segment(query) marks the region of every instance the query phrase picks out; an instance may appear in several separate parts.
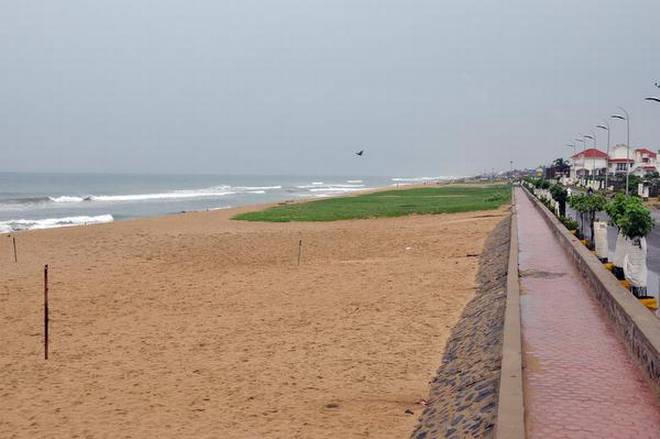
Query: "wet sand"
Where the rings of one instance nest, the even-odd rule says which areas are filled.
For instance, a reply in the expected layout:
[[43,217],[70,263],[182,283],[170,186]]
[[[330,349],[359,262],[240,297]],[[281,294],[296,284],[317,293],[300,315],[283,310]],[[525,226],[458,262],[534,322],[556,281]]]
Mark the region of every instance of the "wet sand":
[[[0,438],[92,437],[133,438],[151,437],[240,438],[269,437],[407,437],[412,431],[451,330],[475,290],[479,257],[486,238],[507,212],[504,207],[498,211],[324,223],[254,223],[231,221],[229,217],[242,209],[196,213],[75,228],[25,232],[17,235],[19,264],[14,264],[10,240],[2,236],[0,243]],[[43,361],[42,270],[46,262],[50,266],[51,348],[49,361]],[[302,264],[297,266],[298,240],[303,239]]]

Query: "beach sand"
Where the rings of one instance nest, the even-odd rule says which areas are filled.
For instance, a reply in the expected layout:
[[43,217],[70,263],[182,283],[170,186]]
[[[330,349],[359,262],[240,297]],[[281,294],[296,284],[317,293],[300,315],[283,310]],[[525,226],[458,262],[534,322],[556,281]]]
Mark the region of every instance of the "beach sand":
[[[245,209],[186,214],[92,226],[25,232],[17,235],[19,263],[14,264],[10,238],[0,237],[0,438],[143,438],[147,437],[244,438],[270,437],[293,438],[407,437],[413,430],[449,334],[475,289],[479,257],[486,238],[507,212],[507,208],[495,211],[325,223],[255,223],[231,221],[230,216]],[[50,360],[43,360],[43,266],[49,263],[51,326]],[[298,240],[303,239],[302,264],[297,266]]]

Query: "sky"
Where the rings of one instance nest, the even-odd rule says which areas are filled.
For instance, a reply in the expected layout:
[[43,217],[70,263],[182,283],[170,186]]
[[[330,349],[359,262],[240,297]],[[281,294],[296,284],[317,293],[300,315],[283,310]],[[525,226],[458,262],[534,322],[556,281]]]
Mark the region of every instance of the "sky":
[[[410,176],[467,175],[495,169],[535,166],[572,152],[566,145],[579,134],[590,134],[594,126],[623,106],[630,112],[631,145],[660,149],[660,105],[642,99],[660,93],[652,84],[660,79],[660,2],[656,0],[373,0],[177,0],[2,0],[0,10],[0,171],[369,175]],[[615,121],[612,130],[612,143],[625,143],[625,122]],[[605,132],[597,130],[597,146],[606,147]],[[365,149],[362,159],[353,153]]]

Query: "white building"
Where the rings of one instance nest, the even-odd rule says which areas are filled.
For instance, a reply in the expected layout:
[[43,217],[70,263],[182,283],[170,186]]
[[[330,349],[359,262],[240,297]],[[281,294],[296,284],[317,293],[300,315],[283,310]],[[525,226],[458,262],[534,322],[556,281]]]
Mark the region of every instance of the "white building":
[[570,175],[572,179],[596,175],[604,175],[604,170],[607,166],[607,154],[595,148],[590,148],[576,154],[570,158],[571,162],[571,170]]
[[634,159],[634,166],[631,170],[631,172],[639,175],[643,175],[652,172],[658,172],[657,161],[657,153],[654,152],[646,148],[639,148],[635,150]]
[[609,174],[625,174],[630,165],[630,174],[643,175],[652,172],[658,172],[657,153],[645,148],[630,149],[630,158],[628,158],[628,148],[624,145],[616,145],[610,149],[610,157],[604,152],[594,148],[587,149],[571,157],[571,171],[570,175],[572,179],[590,176],[600,176],[604,175],[606,168]]

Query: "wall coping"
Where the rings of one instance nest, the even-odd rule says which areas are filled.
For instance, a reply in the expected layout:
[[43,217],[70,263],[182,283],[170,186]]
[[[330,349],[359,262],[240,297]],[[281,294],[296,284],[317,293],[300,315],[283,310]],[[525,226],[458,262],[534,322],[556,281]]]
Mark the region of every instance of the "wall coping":
[[499,439],[525,439],[524,403],[523,392],[520,298],[520,291],[518,267],[518,238],[517,221],[515,209],[515,195],[512,193],[512,205],[509,258],[508,262],[506,307],[503,334],[503,342],[498,403],[498,409],[495,433],[495,437]]

